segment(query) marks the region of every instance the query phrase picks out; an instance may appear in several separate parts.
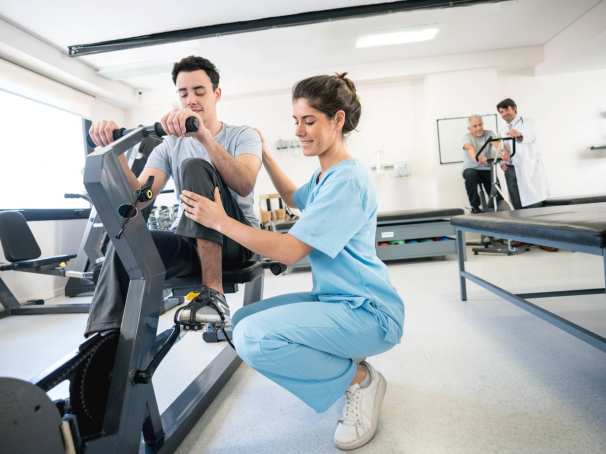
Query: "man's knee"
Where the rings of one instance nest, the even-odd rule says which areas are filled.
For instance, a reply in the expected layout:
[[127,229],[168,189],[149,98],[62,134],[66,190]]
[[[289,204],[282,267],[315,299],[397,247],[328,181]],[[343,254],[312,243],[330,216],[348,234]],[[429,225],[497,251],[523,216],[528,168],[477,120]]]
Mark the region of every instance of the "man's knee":
[[184,160],[181,166],[181,174],[183,183],[187,186],[187,182],[198,180],[205,177],[214,178],[216,171],[212,164],[203,159],[197,158],[189,158]]

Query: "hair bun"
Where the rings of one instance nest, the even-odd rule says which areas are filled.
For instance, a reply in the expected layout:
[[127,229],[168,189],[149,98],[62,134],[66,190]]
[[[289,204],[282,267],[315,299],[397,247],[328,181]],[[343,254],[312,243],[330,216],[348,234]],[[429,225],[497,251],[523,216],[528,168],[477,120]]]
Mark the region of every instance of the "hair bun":
[[298,99],[303,98],[307,100],[310,106],[325,114],[329,118],[334,118],[337,111],[341,110],[345,112],[345,122],[342,130],[342,134],[346,134],[357,128],[361,113],[361,107],[353,81],[346,77],[348,73],[338,73],[314,76],[299,81],[293,88],[292,96],[293,102]]
[[356,88],[354,83],[350,79],[346,77],[348,73],[346,72],[342,72],[344,73],[335,73],[335,78],[340,81],[344,82],[348,89],[354,94],[356,93]]

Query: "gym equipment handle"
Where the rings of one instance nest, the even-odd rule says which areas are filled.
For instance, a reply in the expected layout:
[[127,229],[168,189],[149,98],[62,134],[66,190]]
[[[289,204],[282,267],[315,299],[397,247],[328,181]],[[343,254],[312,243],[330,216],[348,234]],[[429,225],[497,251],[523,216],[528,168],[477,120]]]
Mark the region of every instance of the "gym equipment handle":
[[[157,122],[152,125],[143,127],[143,136],[146,137],[152,135],[159,137],[167,135],[160,122]],[[198,131],[199,126],[199,120],[193,116],[186,119],[186,132],[190,133]],[[133,131],[133,129],[120,128],[114,130],[112,135],[114,142]],[[88,133],[86,137],[87,145],[91,148],[95,148],[95,145]]]
[[73,193],[65,193],[64,196],[65,199],[83,199],[87,201],[88,203],[92,203],[90,198],[87,194]]
[[145,203],[153,199],[154,197],[152,190],[153,185],[155,177],[150,175],[144,185],[142,185],[140,189],[136,192],[135,197],[137,202]]
[[489,143],[499,141],[511,141],[513,145],[512,148],[512,152],[510,156],[511,159],[516,153],[516,139],[512,137],[494,138],[490,137],[482,146],[475,156],[476,161],[478,161],[478,159],[481,153],[482,153]]

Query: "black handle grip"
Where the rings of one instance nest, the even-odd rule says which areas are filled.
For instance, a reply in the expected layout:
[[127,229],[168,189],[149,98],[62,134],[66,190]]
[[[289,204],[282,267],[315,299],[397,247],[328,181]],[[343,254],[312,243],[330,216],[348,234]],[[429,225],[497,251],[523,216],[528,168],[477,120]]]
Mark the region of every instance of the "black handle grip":
[[113,140],[115,141],[119,139],[125,135],[126,133],[132,131],[125,128],[118,128],[120,129],[115,129],[112,133]]
[[[185,124],[187,134],[188,133],[192,133],[198,131],[199,125],[199,120],[195,117],[187,117]],[[167,135],[162,127],[161,123],[157,122],[153,125],[153,133],[159,137],[163,137],[163,136]]]
[[488,145],[489,143],[497,141],[508,141],[506,140],[512,141],[513,146],[512,147],[512,152],[510,156],[511,159],[516,153],[516,139],[511,137],[498,138],[494,138],[490,137],[487,140],[477,152],[475,156],[475,160],[478,161],[480,155]]
[[[157,122],[150,126],[144,127],[144,136],[154,135],[160,137],[167,135],[163,129],[161,123]],[[186,127],[186,132],[190,133],[198,131],[199,125],[199,120],[193,116],[186,119],[185,125]],[[120,128],[114,130],[112,134],[113,140],[115,141],[130,133],[133,129]],[[88,133],[86,137],[87,145],[91,148],[95,148],[95,145]]]
[[65,193],[64,196],[65,199],[83,199],[90,203],[91,203],[90,197],[89,196],[85,194],[73,193]]
[[[121,128],[113,130],[112,135],[114,142],[123,136],[124,136],[127,131],[125,128]],[[88,132],[86,136],[86,141],[89,148],[93,148],[93,150],[96,146],[89,134]]]

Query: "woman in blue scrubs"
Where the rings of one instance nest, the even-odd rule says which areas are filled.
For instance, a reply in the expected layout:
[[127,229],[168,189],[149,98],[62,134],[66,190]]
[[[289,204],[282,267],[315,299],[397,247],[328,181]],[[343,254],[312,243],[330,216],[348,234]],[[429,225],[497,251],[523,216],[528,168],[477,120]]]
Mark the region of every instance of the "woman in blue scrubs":
[[310,292],[281,295],[241,308],[233,317],[233,342],[240,357],[250,366],[295,395],[318,412],[325,411],[342,396],[347,398],[335,432],[335,445],[341,449],[354,449],[367,443],[375,434],[386,386],[385,378],[364,359],[388,350],[398,343],[402,335],[404,312],[403,302],[389,280],[387,268],[376,256],[375,242],[377,203],[374,186],[366,169],[348,153],[344,137],[358,125],[361,108],[354,84],[344,73],[336,76],[317,76],[302,80],[294,87],[292,96],[295,130],[305,156],[318,156],[320,166],[307,183],[297,188],[263,146],[263,163],[277,190],[288,205],[301,210],[301,217],[287,234],[261,230],[242,224],[225,214],[217,187],[214,201],[184,190],[182,199],[186,216],[233,239],[258,254],[290,265],[309,255],[314,286]]

